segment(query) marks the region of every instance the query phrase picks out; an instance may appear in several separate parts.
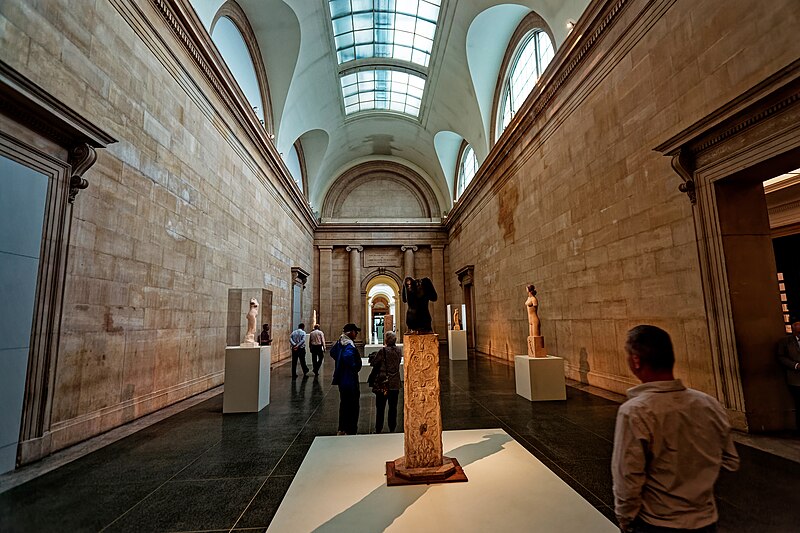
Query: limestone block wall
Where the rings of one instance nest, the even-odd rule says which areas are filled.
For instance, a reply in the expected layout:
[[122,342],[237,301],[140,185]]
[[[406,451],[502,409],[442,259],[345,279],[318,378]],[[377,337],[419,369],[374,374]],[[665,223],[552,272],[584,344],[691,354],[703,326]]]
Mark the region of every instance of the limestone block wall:
[[622,346],[627,329],[639,323],[652,323],[669,330],[676,348],[677,374],[691,386],[716,394],[691,206],[688,198],[677,190],[680,181],[668,159],[653,151],[655,146],[689,126],[800,56],[800,43],[795,36],[800,14],[795,1],[779,0],[760,7],[756,15],[752,1],[732,0],[721,9],[719,1],[700,0],[688,6],[680,2],[629,0],[584,60],[561,84],[539,115],[514,123],[504,137],[514,141],[495,150],[447,222],[451,234],[447,257],[448,301],[461,302],[461,290],[452,272],[474,263],[478,350],[506,360],[526,352],[525,283],[537,284],[544,334],[550,353],[567,359],[567,376],[621,393],[636,381],[628,370]]
[[[36,3],[15,0],[0,3],[0,58],[120,140],[99,153],[98,163],[85,175],[91,186],[79,194],[74,206],[59,359],[56,364],[51,433],[53,451],[223,383],[227,289],[258,286],[273,291],[273,361],[287,358],[291,311],[291,266],[312,270],[313,222],[303,215],[303,203],[284,185],[289,182],[260,153],[149,2],[71,2],[56,0]],[[311,316],[313,280],[306,287],[304,316]]]

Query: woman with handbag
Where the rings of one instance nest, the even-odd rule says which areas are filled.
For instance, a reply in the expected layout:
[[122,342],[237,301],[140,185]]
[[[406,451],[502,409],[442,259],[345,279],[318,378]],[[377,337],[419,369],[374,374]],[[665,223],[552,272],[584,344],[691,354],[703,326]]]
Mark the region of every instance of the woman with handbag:
[[384,336],[385,345],[377,354],[370,356],[370,363],[372,367],[368,382],[376,396],[376,433],[381,433],[383,429],[385,407],[388,401],[389,406],[388,421],[389,432],[394,432],[397,424],[397,406],[400,387],[400,364],[402,353],[396,345],[396,334],[388,331]]

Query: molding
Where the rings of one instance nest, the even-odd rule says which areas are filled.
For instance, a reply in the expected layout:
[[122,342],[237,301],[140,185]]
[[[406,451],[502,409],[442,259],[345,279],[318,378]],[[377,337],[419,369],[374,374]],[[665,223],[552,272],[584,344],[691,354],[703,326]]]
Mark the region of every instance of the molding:
[[474,285],[474,265],[467,265],[455,271],[455,274],[459,280],[459,284],[462,288],[468,285]]
[[68,160],[72,168],[69,193],[68,199],[69,203],[74,203],[75,197],[79,191],[87,188],[89,184],[87,180],[82,177],[85,171],[89,169],[97,159],[96,149],[85,143],[75,147],[70,150]]
[[[283,188],[283,200],[295,208],[287,210],[301,218],[313,232],[317,222],[307,200],[303,197],[264,126],[262,126],[246,98],[232,76],[204,27],[191,6],[189,0],[148,0],[168,29],[217,95],[272,171],[276,180]],[[158,34],[140,5],[132,0],[111,0],[124,17],[129,18],[128,12],[131,7],[140,19]],[[129,21],[137,34],[142,32],[130,19]],[[172,53],[172,46],[162,41],[163,45]]]
[[295,266],[296,267],[291,267],[292,285],[300,285],[304,289],[307,281],[311,274],[305,270],[301,267]]

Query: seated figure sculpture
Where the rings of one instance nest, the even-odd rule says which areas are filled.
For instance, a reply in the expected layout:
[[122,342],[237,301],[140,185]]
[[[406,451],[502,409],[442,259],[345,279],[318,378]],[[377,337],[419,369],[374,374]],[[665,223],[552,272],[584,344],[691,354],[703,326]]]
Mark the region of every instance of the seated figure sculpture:
[[438,297],[432,282],[429,278],[415,279],[407,276],[404,281],[402,293],[402,300],[408,304],[406,315],[406,324],[410,334],[419,334],[432,333],[432,319],[429,310],[428,302],[432,301],[436,301]]

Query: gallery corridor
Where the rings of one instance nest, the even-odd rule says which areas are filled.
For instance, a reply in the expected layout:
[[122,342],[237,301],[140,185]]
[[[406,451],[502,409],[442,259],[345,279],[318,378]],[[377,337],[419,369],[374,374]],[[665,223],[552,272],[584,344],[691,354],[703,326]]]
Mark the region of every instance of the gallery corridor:
[[[330,384],[331,359],[326,361],[320,376],[291,380],[289,364],[272,370],[271,404],[259,414],[222,415],[221,394],[31,481],[0,494],[0,530],[7,532],[56,531],[196,531],[263,530],[268,526],[314,438],[336,433],[338,393]],[[568,386],[568,401],[531,403],[515,394],[513,368],[505,363],[478,356],[467,362],[449,362],[444,353],[441,366],[443,424],[445,429],[502,428],[605,515],[613,519],[610,468],[616,402]],[[798,523],[800,464],[739,444],[742,465],[740,472],[722,475],[718,488],[721,532],[796,532]],[[374,396],[362,385],[360,433],[374,432]]]

